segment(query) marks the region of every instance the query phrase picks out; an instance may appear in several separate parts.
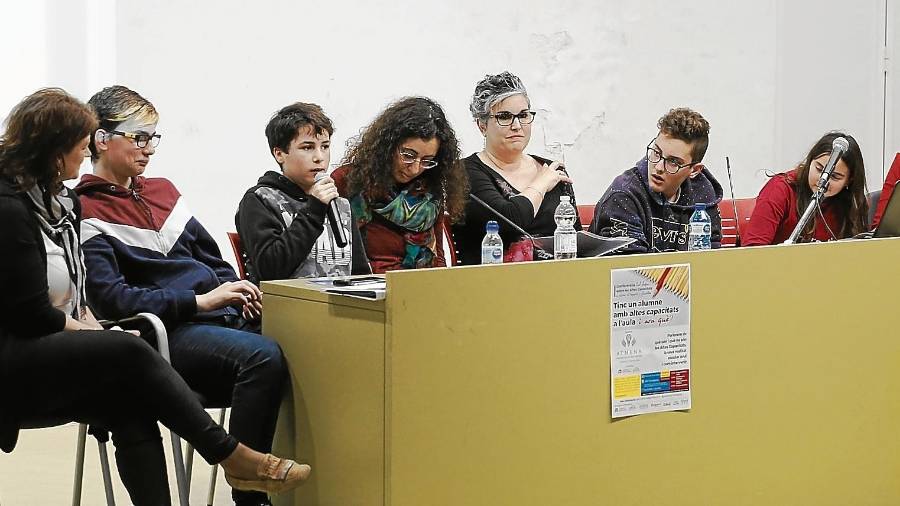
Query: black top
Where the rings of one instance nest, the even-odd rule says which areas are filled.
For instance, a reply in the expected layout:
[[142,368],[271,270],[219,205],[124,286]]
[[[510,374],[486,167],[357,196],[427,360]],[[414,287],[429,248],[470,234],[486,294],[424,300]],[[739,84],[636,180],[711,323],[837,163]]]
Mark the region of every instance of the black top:
[[[10,336],[29,338],[39,337],[62,331],[65,325],[66,315],[51,304],[48,291],[46,250],[38,221],[24,193],[17,193],[8,182],[0,179],[0,263],[3,267],[0,271],[0,323],[0,348]],[[71,190],[64,189],[75,203],[76,231],[80,225],[81,211],[77,198]]]
[[[556,228],[554,213],[562,195],[569,195],[573,206],[577,206],[571,185],[567,183],[560,183],[546,193],[536,215],[531,200],[523,196],[504,179],[502,175],[480,160],[477,154],[473,154],[463,160],[468,174],[471,193],[530,234],[535,237],[552,235]],[[500,235],[505,248],[521,238],[521,234],[490,211],[471,198],[467,201],[464,221],[452,227],[458,254],[458,259],[462,265],[480,265],[481,253],[481,243],[486,232],[485,228],[487,221],[493,220],[498,222],[500,229]],[[548,164],[552,161],[533,155],[529,155],[542,164]],[[574,226],[577,231],[583,229],[579,218]]]
[[[258,283],[264,280],[297,278],[298,270],[307,259],[325,227],[327,206],[315,198],[310,197],[297,185],[281,173],[268,171],[258,180],[258,184],[248,189],[241,201],[235,217],[235,224],[248,258],[246,267],[251,281]],[[350,219],[351,274],[367,274],[371,273],[359,231],[354,220]],[[268,198],[278,202],[277,210],[269,206],[260,192],[261,187],[275,191]],[[286,223],[284,213],[290,213],[290,222]]]
[[[65,325],[66,315],[51,304],[48,291],[46,250],[38,221],[25,194],[16,192],[7,181],[0,179],[0,256],[0,342],[0,449],[9,453],[15,445],[18,429],[10,404],[8,387],[14,385],[4,372],[9,370],[4,351],[18,339],[32,339],[62,331]],[[74,209],[77,219],[76,225],[80,223],[81,211],[78,199],[71,190],[65,189],[75,204]]]

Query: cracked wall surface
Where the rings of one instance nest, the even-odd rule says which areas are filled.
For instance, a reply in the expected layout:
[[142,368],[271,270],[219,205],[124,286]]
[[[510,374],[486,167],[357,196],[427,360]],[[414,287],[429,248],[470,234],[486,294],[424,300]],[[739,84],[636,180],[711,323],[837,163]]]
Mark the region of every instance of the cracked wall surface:
[[[557,0],[418,2],[408,0],[363,2],[356,0],[315,3],[278,0],[251,3],[234,0],[211,2],[97,2],[112,13],[115,26],[103,31],[89,61],[150,98],[160,111],[163,140],[147,172],[174,180],[227,253],[224,231],[233,230],[233,213],[242,194],[264,170],[275,168],[262,131],[273,111],[296,100],[320,103],[335,122],[332,164],[339,164],[345,143],[391,101],[406,95],[427,95],[442,103],[460,138],[464,156],[481,149],[483,141],[467,110],[474,84],[485,74],[509,70],[523,78],[538,116],[528,151],[546,155],[547,146],[561,144],[579,204],[595,203],[615,176],[633,165],[656,132],[656,120],[672,106],[697,108],[713,127],[706,164],[727,190],[725,155],[730,157],[737,197],[755,196],[766,179],[764,172],[787,170],[823,131],[842,127],[855,133],[871,166],[870,179],[879,178],[883,122],[878,37],[880,0],[869,0],[848,4],[834,0],[686,1],[641,0],[633,2]],[[25,63],[46,53],[47,69],[22,67],[53,85],[69,86],[86,99],[95,80],[71,74],[81,67],[67,57],[86,29],[58,19],[38,33],[44,42],[23,51]],[[55,19],[54,0],[32,6],[29,17]],[[13,78],[14,91],[3,96],[9,106],[30,91]]]

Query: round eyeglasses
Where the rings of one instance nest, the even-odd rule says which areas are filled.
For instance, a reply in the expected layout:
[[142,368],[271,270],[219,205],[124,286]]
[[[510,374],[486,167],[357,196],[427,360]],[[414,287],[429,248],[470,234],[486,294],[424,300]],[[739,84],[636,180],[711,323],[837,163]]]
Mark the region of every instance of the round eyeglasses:
[[650,164],[657,164],[660,160],[664,160],[663,168],[667,173],[674,174],[680,171],[682,169],[696,164],[691,162],[679,164],[677,160],[673,158],[664,158],[662,152],[651,142],[647,147],[647,159]]
[[418,161],[420,167],[424,170],[432,169],[438,165],[437,161],[433,159],[425,159],[418,157],[418,153],[409,149],[401,148],[399,152],[401,162],[407,165],[411,165]]

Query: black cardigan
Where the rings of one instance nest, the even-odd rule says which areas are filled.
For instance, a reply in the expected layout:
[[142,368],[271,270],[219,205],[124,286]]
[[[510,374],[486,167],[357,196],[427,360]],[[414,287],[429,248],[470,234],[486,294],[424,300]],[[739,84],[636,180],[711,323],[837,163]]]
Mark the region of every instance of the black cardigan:
[[[15,445],[18,429],[11,396],[15,383],[14,379],[6,376],[6,350],[15,344],[16,340],[40,337],[62,331],[65,325],[66,315],[51,304],[48,292],[46,251],[38,222],[26,195],[16,192],[7,181],[0,179],[0,288],[0,372],[0,449],[10,453]],[[81,210],[73,191],[66,189],[75,203],[75,211],[78,221],[76,229],[80,223]]]
[[[530,234],[536,237],[553,235],[556,225],[553,215],[562,195],[567,195],[572,190],[569,184],[559,183],[545,195],[536,216],[530,200],[526,198],[510,198],[515,191],[500,174],[482,162],[475,153],[463,160],[467,172],[472,193]],[[459,253],[458,258],[463,265],[480,265],[481,243],[485,233],[486,221],[493,220],[498,222],[505,250],[513,242],[521,238],[521,234],[474,200],[468,198],[464,222],[453,226],[454,240]],[[550,160],[534,155],[530,155],[542,164],[551,164]],[[579,218],[574,226],[577,231],[583,229]],[[571,204],[576,205],[573,194]]]

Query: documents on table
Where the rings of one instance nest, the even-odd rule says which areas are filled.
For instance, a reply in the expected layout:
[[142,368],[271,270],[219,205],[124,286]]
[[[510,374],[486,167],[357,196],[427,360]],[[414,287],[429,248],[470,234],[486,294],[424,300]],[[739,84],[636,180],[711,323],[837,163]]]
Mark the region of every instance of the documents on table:
[[367,277],[335,278],[316,278],[307,280],[310,282],[321,287],[322,291],[328,293],[370,300],[384,300],[386,293],[386,283],[384,277],[376,276],[365,276]]
[[611,414],[613,418],[656,412],[691,409],[690,374],[690,264],[611,270],[610,342],[611,398]]

